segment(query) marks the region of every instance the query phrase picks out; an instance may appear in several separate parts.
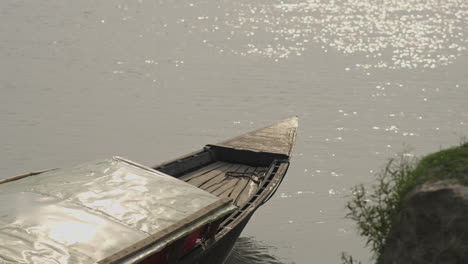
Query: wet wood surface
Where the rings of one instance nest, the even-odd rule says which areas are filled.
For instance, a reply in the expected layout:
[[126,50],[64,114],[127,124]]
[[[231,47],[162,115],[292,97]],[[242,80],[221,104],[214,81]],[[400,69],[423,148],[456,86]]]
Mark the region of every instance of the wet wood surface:
[[220,161],[219,161],[216,162],[211,164],[207,166],[194,171],[186,174],[178,178],[185,181],[189,181],[190,179],[198,177],[203,174],[210,172],[215,169],[219,169],[219,168],[230,164],[229,163]]
[[292,150],[295,141],[298,122],[298,117],[293,117],[277,123],[240,136],[214,145],[214,146],[218,146],[238,149],[243,150],[248,150],[256,152],[263,152],[281,154],[289,156]]
[[[240,193],[241,194],[251,180],[245,177],[244,177],[240,179],[229,195],[229,197],[233,199],[235,204],[237,205],[237,201],[239,200]],[[250,167],[244,172],[249,173],[256,172],[254,171],[258,168],[254,167]]]
[[212,179],[220,175],[222,175],[227,171],[233,167],[237,166],[234,164],[227,163],[227,164],[212,170],[204,173],[196,177],[191,178],[188,182],[193,185],[198,187],[202,185]]
[[[210,193],[219,197],[226,198],[231,198],[236,206],[241,206],[248,200],[250,196],[254,194],[258,187],[258,184],[249,177],[256,178],[255,174],[260,175],[266,171],[267,167],[258,167],[225,162],[216,162],[206,167],[199,169],[179,178]],[[230,173],[235,173],[231,175]]]

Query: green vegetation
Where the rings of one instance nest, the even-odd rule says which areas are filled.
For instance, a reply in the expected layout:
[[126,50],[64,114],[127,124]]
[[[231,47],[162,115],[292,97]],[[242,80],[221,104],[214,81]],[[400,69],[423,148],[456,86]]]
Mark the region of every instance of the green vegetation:
[[[426,156],[419,161],[401,155],[397,158],[391,159],[382,171],[377,176],[377,183],[370,187],[366,187],[362,184],[353,188],[351,200],[347,204],[348,213],[346,217],[353,220],[357,223],[359,235],[366,237],[366,246],[370,246],[372,252],[377,263],[381,262],[380,257],[383,251],[386,239],[391,228],[393,220],[400,210],[402,201],[406,194],[422,183],[443,180],[452,180],[468,186],[468,141],[459,146],[437,152]],[[359,263],[351,256],[344,253],[341,256],[343,264],[354,264]]]
[[452,180],[468,186],[468,143],[465,143],[460,146],[437,152],[424,157],[419,163],[414,172],[415,182],[416,185],[429,181],[446,180]]
[[355,259],[350,255],[346,253],[342,252],[341,257],[342,264],[361,264],[363,263]]

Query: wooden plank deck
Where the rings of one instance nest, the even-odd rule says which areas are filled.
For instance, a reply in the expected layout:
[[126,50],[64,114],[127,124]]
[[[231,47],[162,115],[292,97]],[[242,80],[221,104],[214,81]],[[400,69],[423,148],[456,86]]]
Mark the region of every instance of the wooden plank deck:
[[[214,182],[210,185],[208,185],[204,187],[202,186],[203,189],[214,194],[214,192],[217,192],[219,188],[221,188],[226,185],[233,180],[234,180],[234,178],[228,177],[224,174],[219,177],[218,177],[216,182]],[[228,171],[229,172],[243,172],[249,167],[245,165],[240,165],[237,167],[232,167],[234,168]]]
[[214,169],[217,169],[228,164],[228,163],[220,161],[217,161],[207,166],[194,171],[184,175],[179,178],[180,179],[186,181],[190,180],[190,179],[198,177],[201,175],[211,171]]
[[222,166],[204,173],[196,177],[191,178],[188,182],[189,183],[198,187],[202,185],[218,175],[222,175],[227,171],[233,167],[235,167],[238,165],[234,164],[227,163]]
[[217,146],[242,150],[247,150],[255,152],[275,153],[290,156],[295,141],[298,124],[298,117],[293,117],[277,123],[237,137],[217,144],[213,144],[213,146]]
[[[179,178],[191,184],[222,198],[231,198],[236,206],[242,206],[257,189],[258,188],[258,184],[248,177],[252,173],[260,173],[266,171],[267,167],[257,167],[245,165],[218,161],[205,167],[182,176]],[[229,173],[235,173],[241,175],[245,173],[246,177],[240,176],[230,176]]]
[[[233,199],[234,203],[238,206],[242,205],[241,201],[243,201],[246,199],[241,199],[241,196],[245,195],[247,193],[244,193],[245,188],[250,184],[248,183],[254,183],[252,184],[256,185],[253,181],[247,178],[241,178],[237,185],[229,195],[229,197]],[[246,172],[249,173],[254,172],[259,168],[257,167],[250,167]]]

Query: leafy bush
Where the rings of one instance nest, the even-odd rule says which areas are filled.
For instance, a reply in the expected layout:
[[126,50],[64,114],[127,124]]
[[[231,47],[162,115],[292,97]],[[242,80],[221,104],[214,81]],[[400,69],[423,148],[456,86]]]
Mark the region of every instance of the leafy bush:
[[[426,182],[442,180],[452,180],[463,184],[468,185],[468,142],[464,141],[460,146],[444,150],[428,155],[418,162],[417,159],[407,157],[400,155],[396,158],[390,159],[385,167],[377,176],[377,183],[370,187],[366,187],[362,184],[357,186],[352,189],[352,195],[351,199],[346,206],[348,210],[347,218],[354,220],[357,224],[359,234],[367,238],[366,245],[370,247],[377,264],[381,262],[380,256],[381,256],[384,248],[386,239],[391,229],[393,220],[400,210],[403,198],[409,192],[415,187]],[[357,261],[347,254],[342,253],[341,259],[343,264],[357,264]]]
[[385,244],[385,240],[390,230],[393,217],[398,211],[403,197],[413,185],[413,173],[415,166],[415,162],[402,155],[397,159],[390,159],[385,168],[377,177],[377,183],[368,189],[362,184],[353,188],[352,193],[352,198],[347,204],[348,213],[346,217],[353,220],[357,223],[359,234],[367,238],[366,242],[366,246],[370,246],[373,253],[377,260],[383,250]]
[[362,264],[362,262],[358,261],[352,257],[352,256],[348,254],[343,252],[341,255],[341,258],[342,264]]

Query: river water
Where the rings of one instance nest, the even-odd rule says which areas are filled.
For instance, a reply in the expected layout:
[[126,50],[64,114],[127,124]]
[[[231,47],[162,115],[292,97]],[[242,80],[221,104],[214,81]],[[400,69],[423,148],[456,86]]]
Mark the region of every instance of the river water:
[[359,183],[370,184],[387,159],[398,153],[419,155],[457,144],[468,132],[468,1],[462,0],[200,0],[41,1],[1,0],[0,8],[0,179],[29,171],[68,166],[85,161],[115,155],[120,155],[147,165],[153,165],[197,149],[208,143],[213,143],[294,115],[300,116],[300,129],[292,163],[286,179],[273,199],[256,213],[242,235],[229,263],[298,263],[339,263],[339,253],[346,250],[367,264],[371,255],[356,231],[354,224],[343,218],[350,188]]

